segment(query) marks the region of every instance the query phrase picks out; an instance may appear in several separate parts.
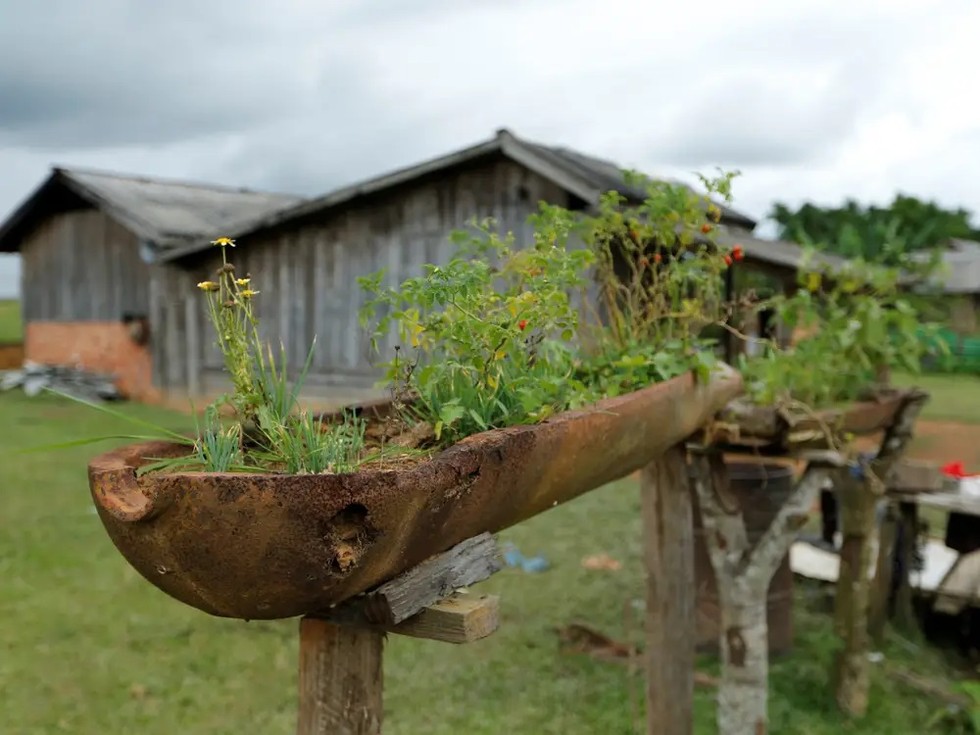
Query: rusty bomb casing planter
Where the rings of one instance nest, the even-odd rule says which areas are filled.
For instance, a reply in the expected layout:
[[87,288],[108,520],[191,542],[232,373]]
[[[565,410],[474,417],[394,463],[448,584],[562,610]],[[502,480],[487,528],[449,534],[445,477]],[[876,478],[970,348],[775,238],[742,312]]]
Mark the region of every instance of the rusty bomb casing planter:
[[137,477],[136,471],[146,457],[176,456],[184,448],[164,442],[135,444],[95,457],[89,464],[90,489],[101,520],[118,550],[145,578],[175,599],[214,615],[242,619],[279,619],[318,612],[371,588],[481,532],[496,532],[637,470],[702,427],[742,389],[741,377],[724,365],[708,382],[698,383],[687,375],[600,403],[588,409],[560,414],[541,424],[488,431],[470,437],[420,463],[400,468],[341,474],[297,475],[186,472],[153,472]]

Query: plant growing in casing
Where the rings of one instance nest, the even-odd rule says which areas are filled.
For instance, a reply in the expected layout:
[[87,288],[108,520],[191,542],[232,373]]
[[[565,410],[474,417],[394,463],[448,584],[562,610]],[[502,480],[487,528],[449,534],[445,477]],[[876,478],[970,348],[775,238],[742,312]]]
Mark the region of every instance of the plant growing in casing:
[[[295,413],[299,394],[313,358],[315,343],[311,347],[297,380],[289,383],[285,350],[281,347],[278,363],[271,347],[262,342],[253,302],[259,292],[253,289],[250,276],[238,277],[227,256],[227,249],[236,246],[230,238],[220,238],[212,243],[221,248],[222,264],[216,273],[216,280],[201,281],[197,286],[206,296],[210,317],[233,389],[230,395],[222,396],[206,412],[207,421],[203,430],[199,430],[194,455],[174,462],[198,461],[210,472],[242,467],[282,470],[291,473],[310,473],[350,471],[356,466],[364,448],[364,426],[350,416],[340,425],[323,426],[306,412]],[[217,407],[223,403],[232,408],[236,422],[225,430],[216,424]],[[238,452],[231,451],[237,441]]]
[[682,184],[652,180],[635,173],[628,173],[628,182],[646,191],[645,200],[632,206],[624,196],[614,191],[601,196],[597,215],[583,219],[580,232],[595,254],[598,304],[583,335],[588,351],[583,360],[582,376],[598,396],[615,395],[692,371],[704,379],[716,362],[715,341],[704,335],[706,326],[723,324],[729,312],[725,289],[725,271],[744,256],[740,247],[730,250],[719,245],[714,238],[722,213],[711,197],[731,201],[731,182],[738,172],[730,172],[713,179],[700,177],[707,193],[700,195]]
[[372,326],[372,345],[376,349],[394,333],[404,346],[395,345],[393,358],[384,364],[386,377],[409,421],[430,423],[436,439],[445,444],[487,429],[538,421],[568,406],[574,395],[573,354],[568,343],[574,335],[579,317],[571,301],[571,292],[580,286],[592,255],[587,250],[567,248],[572,218],[562,209],[548,207],[539,219],[531,248],[515,250],[513,236],[501,237],[492,232],[490,220],[478,224],[474,232],[458,231],[451,237],[459,250],[445,266],[426,265],[422,276],[408,279],[397,288],[383,287],[384,271],[358,280],[372,297],[361,310],[362,324]]
[[[542,420],[553,413],[632,390],[694,370],[705,378],[715,361],[711,341],[700,334],[706,325],[722,321],[726,312],[722,274],[742,253],[720,249],[711,236],[722,213],[710,200],[711,193],[730,199],[731,173],[714,180],[703,179],[709,195],[701,197],[685,186],[632,178],[646,186],[647,199],[635,206],[613,191],[603,197],[597,215],[584,217],[561,207],[543,204],[531,219],[535,242],[525,250],[515,250],[513,237],[494,234],[491,221],[483,221],[474,232],[455,232],[458,253],[446,266],[426,266],[423,276],[406,280],[398,288],[382,287],[383,271],[359,281],[372,296],[362,311],[363,324],[372,323],[375,349],[395,332],[403,345],[393,346],[394,357],[385,364],[386,378],[405,407],[408,422],[429,422],[438,441],[451,442],[486,429]],[[588,284],[591,278],[598,287],[599,308],[589,302]],[[592,322],[581,319],[581,311],[592,311]]]
[[759,357],[742,360],[740,367],[746,379],[748,393],[755,402],[765,405],[794,402],[817,408],[855,399],[872,385],[883,382],[890,368],[897,367],[915,373],[920,371],[922,358],[943,344],[938,338],[938,325],[923,324],[912,297],[902,290],[903,268],[854,259],[836,267],[816,262],[810,249],[809,259],[798,272],[798,289],[792,295],[778,295],[759,303],[757,308],[771,309],[786,328],[804,336],[787,349],[771,343]]
[[[192,438],[141,422],[106,407],[86,401],[81,402],[128,422],[152,429],[157,436],[98,437],[79,440],[71,444],[93,443],[111,438],[162,439],[190,447],[187,454],[173,458],[152,458],[139,469],[140,473],[168,470],[203,470],[208,472],[261,471],[296,473],[351,472],[371,457],[366,454],[364,422],[345,412],[342,422],[326,426],[306,411],[297,411],[299,394],[313,358],[315,341],[296,380],[289,382],[285,349],[281,347],[278,361],[271,347],[262,342],[253,300],[260,292],[253,290],[251,276],[238,277],[227,257],[227,249],[236,246],[233,240],[222,237],[211,243],[221,248],[222,263],[215,273],[216,280],[205,280],[196,285],[206,295],[209,316],[234,390],[207,406]],[[231,421],[221,421],[220,410],[224,405],[232,409]]]

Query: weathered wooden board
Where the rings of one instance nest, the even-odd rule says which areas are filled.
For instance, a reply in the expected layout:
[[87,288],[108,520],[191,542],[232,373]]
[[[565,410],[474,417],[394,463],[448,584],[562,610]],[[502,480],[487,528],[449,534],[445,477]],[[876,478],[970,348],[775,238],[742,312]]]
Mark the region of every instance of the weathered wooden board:
[[483,533],[459,544],[448,551],[427,560],[392,580],[333,609],[329,618],[339,622],[394,626],[408,619],[423,609],[453,594],[455,590],[483,581],[501,569],[503,565],[495,539],[490,533]]
[[717,446],[758,451],[762,454],[779,454],[803,451],[826,446],[826,430],[860,436],[876,434],[890,425],[909,392],[895,390],[880,393],[872,400],[860,401],[841,408],[828,409],[810,413],[797,409],[791,410],[775,406],[757,406],[740,399],[734,401],[722,411],[707,431],[709,441]]
[[24,321],[119,321],[125,313],[147,315],[149,306],[149,267],[141,260],[138,238],[101,211],[94,209],[77,209],[55,214],[42,222],[21,244],[23,281],[31,286],[24,291],[22,305]]

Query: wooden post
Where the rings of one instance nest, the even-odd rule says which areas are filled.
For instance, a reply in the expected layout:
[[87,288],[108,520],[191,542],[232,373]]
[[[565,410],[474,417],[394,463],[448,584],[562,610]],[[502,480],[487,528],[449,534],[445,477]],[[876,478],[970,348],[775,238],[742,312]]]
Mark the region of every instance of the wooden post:
[[834,453],[817,453],[766,531],[754,546],[749,543],[742,509],[728,489],[728,474],[722,453],[692,446],[692,476],[705,533],[705,541],[716,578],[721,614],[720,647],[722,654],[722,673],[718,694],[717,722],[719,735],[765,735],[768,730],[768,641],[767,596],[772,577],[786,555],[798,529],[804,525],[816,495],[843,460]]
[[885,482],[912,436],[915,420],[929,396],[925,392],[913,391],[900,406],[875,458],[856,467],[844,477],[838,489],[843,539],[840,554],[840,567],[835,604],[835,627],[843,642],[834,664],[835,699],[842,712],[860,718],[866,713],[870,686],[869,653],[869,627],[871,546],[876,535],[875,510],[877,502],[885,494]]
[[502,567],[496,542],[491,534],[482,534],[420,564],[398,577],[317,617],[304,617],[300,623],[299,702],[297,735],[380,735],[383,717],[383,687],[382,654],[385,634],[396,634],[454,643],[466,643],[488,636],[498,628],[499,606],[496,596],[459,595],[456,589],[486,579]]
[[695,614],[693,517],[688,484],[686,457],[682,447],[676,446],[644,468],[641,475],[642,511],[644,530],[644,558],[647,581],[646,621],[647,659],[647,734],[690,735],[693,731],[692,713],[694,686]]
[[382,653],[384,634],[370,629],[339,625],[325,620],[304,617],[300,622],[299,714],[297,735],[380,735],[383,711],[382,698]]
[[895,584],[894,620],[897,627],[902,630],[909,631],[914,630],[916,626],[915,614],[913,606],[911,580],[911,569],[915,552],[916,539],[919,533],[918,508],[917,503],[904,501],[899,503],[898,511],[899,515],[898,519],[900,539],[896,553],[901,572]]
[[897,511],[893,505],[889,504],[880,530],[878,552],[869,615],[869,630],[872,641],[878,646],[882,646],[885,629],[892,605],[892,592],[894,579],[895,549],[897,533]]

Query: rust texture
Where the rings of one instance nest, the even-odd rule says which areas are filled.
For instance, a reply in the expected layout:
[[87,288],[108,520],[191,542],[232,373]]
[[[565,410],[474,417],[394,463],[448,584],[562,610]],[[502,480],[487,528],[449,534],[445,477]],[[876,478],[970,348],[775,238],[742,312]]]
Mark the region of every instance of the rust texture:
[[172,597],[214,615],[247,619],[277,619],[325,611],[330,606],[372,588],[467,539],[484,532],[496,532],[635,471],[700,428],[741,390],[741,376],[728,368],[703,385],[685,376],[598,404],[591,409],[561,414],[542,424],[489,431],[464,440],[426,461],[401,469],[364,471],[342,475],[299,475],[187,473],[148,473],[137,478],[136,471],[145,457],[172,456],[182,448],[164,443],[136,444],[94,458],[89,465],[90,488],[102,522],[119,551],[147,579]]

